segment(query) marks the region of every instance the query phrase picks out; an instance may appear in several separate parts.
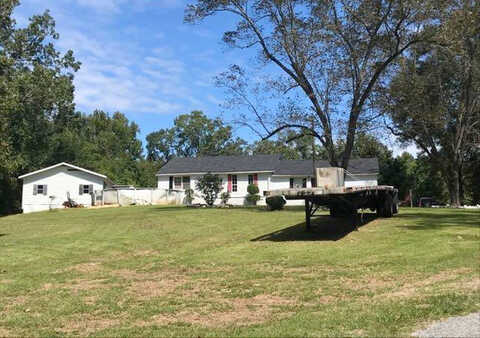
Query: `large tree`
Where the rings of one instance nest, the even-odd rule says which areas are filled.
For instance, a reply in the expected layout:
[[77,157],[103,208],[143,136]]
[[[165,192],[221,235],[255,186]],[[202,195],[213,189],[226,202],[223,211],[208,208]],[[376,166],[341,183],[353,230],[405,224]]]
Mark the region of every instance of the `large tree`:
[[[219,77],[217,83],[230,91],[233,103],[241,105],[253,114],[242,120],[265,139],[285,129],[295,129],[299,132],[316,137],[327,151],[331,165],[347,167],[354,144],[356,130],[375,119],[375,113],[369,108],[377,85],[384,79],[390,67],[400,55],[416,44],[431,39],[436,1],[414,0],[405,1],[393,0],[331,0],[309,1],[287,0],[198,0],[186,8],[185,21],[197,22],[216,14],[222,14],[225,18],[236,22],[235,29],[224,33],[223,39],[229,46],[240,49],[254,49],[259,52],[258,59],[270,72],[269,78],[261,79],[262,87],[253,86],[253,94],[264,93],[266,89],[273,91],[270,98],[278,103],[273,113],[263,104],[265,100],[254,99],[251,89],[252,78],[259,78],[260,74],[256,71],[252,76],[236,65]],[[344,138],[345,148],[341,155],[336,151],[335,140],[339,138]]]
[[389,88],[388,97],[383,109],[390,114],[392,122],[390,129],[405,142],[414,142],[428,157],[434,166],[440,170],[449,190],[451,205],[458,205],[462,203],[463,179],[463,171],[470,154],[478,149],[480,138],[480,28],[478,21],[480,14],[480,6],[477,1],[463,0],[452,2],[450,10],[442,20],[442,30],[436,39],[442,43],[432,48],[418,50],[403,61],[403,66],[400,72],[396,75]]
[[232,127],[224,124],[222,120],[218,118],[213,119],[209,118],[201,111],[193,111],[189,114],[183,114],[178,116],[174,121],[174,125],[172,128],[162,129],[147,135],[147,149],[148,153],[147,157],[152,160],[168,161],[172,156],[185,157],[192,157],[206,155],[222,155],[243,154],[246,143],[243,139],[233,137]]
[[68,121],[74,114],[72,74],[79,68],[79,63],[75,60],[71,51],[62,54],[55,49],[54,43],[58,38],[55,28],[55,23],[48,11],[40,15],[35,15],[31,17],[27,26],[19,28],[12,16],[14,8],[20,3],[16,0],[1,0],[0,5],[0,197],[0,213],[18,210],[20,190],[16,177],[21,173],[49,164],[49,151],[51,136],[55,131],[54,124],[58,121]]

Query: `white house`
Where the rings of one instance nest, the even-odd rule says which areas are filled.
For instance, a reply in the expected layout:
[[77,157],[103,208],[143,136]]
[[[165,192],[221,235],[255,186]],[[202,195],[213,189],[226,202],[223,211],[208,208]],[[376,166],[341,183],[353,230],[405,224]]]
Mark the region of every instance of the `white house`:
[[[265,204],[263,196],[264,191],[275,189],[301,187],[310,187],[315,186],[314,168],[331,166],[325,161],[297,160],[283,160],[280,155],[255,155],[253,156],[212,156],[193,158],[173,158],[162,167],[157,174],[157,185],[159,189],[182,190],[190,188],[194,190],[195,195],[194,204],[203,202],[200,192],[195,189],[195,185],[199,177],[209,172],[219,175],[222,180],[223,191],[229,191],[231,196],[229,203],[236,205],[244,205],[248,184],[257,184],[262,198],[258,204]],[[363,159],[351,159],[345,179],[345,186],[368,186],[377,185],[377,178],[379,170],[377,158],[365,158]],[[289,205],[303,203],[303,201],[288,201]]]
[[91,206],[95,201],[95,193],[100,192],[105,188],[111,186],[112,182],[104,175],[63,162],[52,166],[42,169],[21,176],[18,178],[23,180],[22,203],[22,208],[24,213],[53,209],[58,208],[63,208],[63,204],[69,197],[77,203],[86,206]]

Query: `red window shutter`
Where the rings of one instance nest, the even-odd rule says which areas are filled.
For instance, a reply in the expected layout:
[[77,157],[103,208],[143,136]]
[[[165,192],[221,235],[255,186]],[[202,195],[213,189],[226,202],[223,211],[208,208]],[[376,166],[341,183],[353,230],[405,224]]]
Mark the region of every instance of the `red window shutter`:
[[232,191],[232,175],[229,174],[228,176],[228,180],[227,191],[230,192]]
[[258,185],[258,176],[259,175],[255,174],[253,176],[254,185]]

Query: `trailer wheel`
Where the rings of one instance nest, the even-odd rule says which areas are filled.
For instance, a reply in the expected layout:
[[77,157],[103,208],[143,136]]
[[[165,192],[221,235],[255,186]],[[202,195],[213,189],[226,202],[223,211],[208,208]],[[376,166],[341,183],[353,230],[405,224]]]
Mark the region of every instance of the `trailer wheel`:
[[394,205],[392,196],[390,194],[386,194],[385,197],[384,201],[383,214],[384,217],[389,218],[393,216],[394,212]]

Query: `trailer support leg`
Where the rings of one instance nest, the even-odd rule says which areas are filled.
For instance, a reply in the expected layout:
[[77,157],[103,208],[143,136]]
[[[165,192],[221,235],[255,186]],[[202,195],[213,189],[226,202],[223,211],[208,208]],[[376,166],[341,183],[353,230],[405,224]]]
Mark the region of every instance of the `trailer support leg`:
[[305,206],[306,224],[306,230],[309,231],[311,230],[311,204],[308,198],[305,198]]

